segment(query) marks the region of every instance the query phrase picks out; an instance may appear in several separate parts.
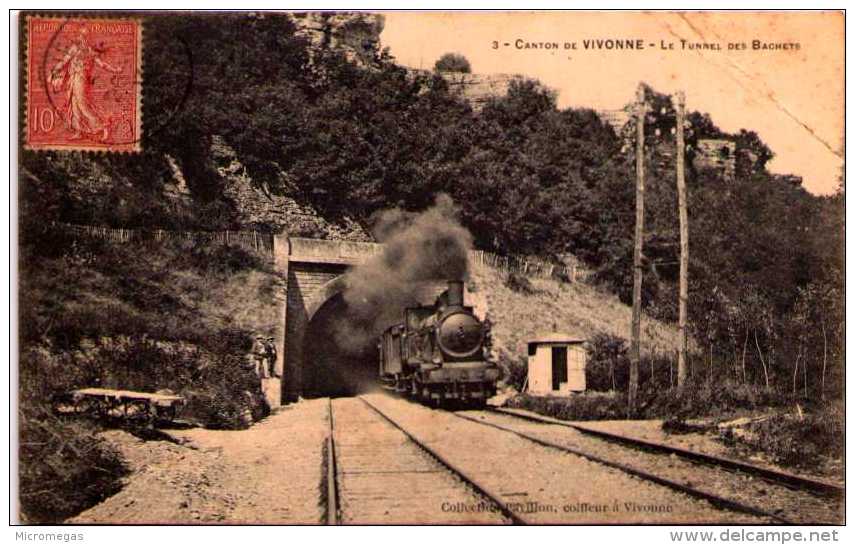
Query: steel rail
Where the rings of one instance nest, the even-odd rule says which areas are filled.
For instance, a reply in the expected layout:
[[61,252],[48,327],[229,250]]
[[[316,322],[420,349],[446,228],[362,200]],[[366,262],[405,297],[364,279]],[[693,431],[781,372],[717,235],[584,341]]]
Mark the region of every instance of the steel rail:
[[510,433],[539,445],[569,453],[624,472],[637,477],[707,501],[720,508],[768,518],[783,524],[794,524],[796,523],[776,514],[767,512],[761,509],[703,491],[663,477],[616,462],[611,461],[596,455],[571,447],[543,439],[496,424],[479,420],[469,416],[456,413],[450,413],[459,418]]
[[337,473],[334,433],[334,416],[331,397],[328,401],[328,425],[329,423],[327,442],[327,471],[326,475],[327,495],[327,502],[326,521],[327,525],[338,525],[341,523],[338,496]]
[[510,509],[495,495],[479,484],[474,478],[452,463],[446,458],[417,438],[377,407],[361,396],[357,397],[386,421],[401,432],[410,440],[421,449],[428,454],[448,470],[472,488],[479,494],[490,500],[503,515],[512,521],[515,525],[525,525],[530,523]]
[[673,454],[697,462],[754,475],[777,484],[781,484],[801,490],[805,489],[821,494],[830,496],[843,497],[846,489],[842,486],[832,483],[759,466],[731,459],[693,451],[682,448],[644,440],[595,429],[579,424],[567,422],[552,418],[494,407],[485,409],[487,411],[540,423],[569,427],[582,433],[594,436],[604,440],[623,444],[638,449],[643,449],[668,454]]

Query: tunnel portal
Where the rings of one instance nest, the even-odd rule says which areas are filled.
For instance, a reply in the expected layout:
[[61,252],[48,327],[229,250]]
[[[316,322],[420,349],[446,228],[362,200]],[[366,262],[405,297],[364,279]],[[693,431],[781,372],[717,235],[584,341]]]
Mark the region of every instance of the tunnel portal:
[[378,371],[378,352],[375,339],[370,338],[359,341],[348,338],[345,331],[347,316],[347,304],[340,292],[328,299],[314,314],[309,321],[304,338],[303,353],[303,393],[304,397],[348,396],[366,392],[379,388]]
[[[372,338],[360,348],[351,343],[341,341],[341,335],[336,335],[338,322],[348,314],[346,302],[341,293],[346,286],[345,277],[347,270],[368,260],[382,250],[382,245],[373,243],[298,238],[282,234],[274,238],[274,261],[277,268],[287,279],[281,324],[276,336],[279,348],[278,363],[283,370],[281,389],[281,401],[285,403],[297,401],[301,397],[314,397],[332,395],[347,395],[379,387],[379,356],[376,346],[376,339]],[[444,282],[436,283],[428,282],[418,288],[418,300],[430,305],[445,287]]]

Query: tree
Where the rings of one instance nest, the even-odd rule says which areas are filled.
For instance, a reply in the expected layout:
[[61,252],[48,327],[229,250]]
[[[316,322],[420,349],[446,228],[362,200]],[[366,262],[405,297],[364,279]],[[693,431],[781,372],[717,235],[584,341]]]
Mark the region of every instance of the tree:
[[836,286],[819,280],[799,289],[794,309],[789,318],[793,335],[798,341],[797,357],[794,363],[793,378],[793,393],[795,394],[800,359],[802,364],[804,392],[808,396],[808,362],[813,362],[813,372],[819,375],[819,379],[813,379],[813,390],[819,390],[821,398],[825,400],[828,370],[831,365],[834,377],[840,376],[840,367],[842,363],[843,329],[844,324],[842,304],[843,300],[842,291]]
[[742,128],[735,138],[737,152],[736,165],[737,176],[748,177],[754,174],[765,172],[766,165],[775,155],[768,146],[761,140],[755,131],[748,131]]
[[437,72],[446,72],[471,73],[471,66],[466,57],[458,53],[444,53],[436,62],[434,67]]

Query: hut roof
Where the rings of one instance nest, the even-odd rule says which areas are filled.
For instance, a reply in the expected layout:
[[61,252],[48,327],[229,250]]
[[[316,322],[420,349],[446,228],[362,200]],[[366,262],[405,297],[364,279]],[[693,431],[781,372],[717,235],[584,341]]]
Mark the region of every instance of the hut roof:
[[578,336],[564,332],[554,332],[549,332],[540,334],[536,337],[528,341],[528,345],[535,344],[561,343],[572,344],[582,343],[587,340]]

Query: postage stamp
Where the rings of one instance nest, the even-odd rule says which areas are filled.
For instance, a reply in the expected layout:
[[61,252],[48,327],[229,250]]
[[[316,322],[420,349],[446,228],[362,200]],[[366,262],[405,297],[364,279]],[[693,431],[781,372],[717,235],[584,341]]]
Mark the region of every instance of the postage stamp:
[[26,21],[27,38],[26,49],[26,103],[25,148],[33,150],[67,150],[121,152],[135,152],[140,150],[141,122],[141,66],[142,44],[141,21],[136,19],[114,19],[75,17],[66,18],[30,16]]

